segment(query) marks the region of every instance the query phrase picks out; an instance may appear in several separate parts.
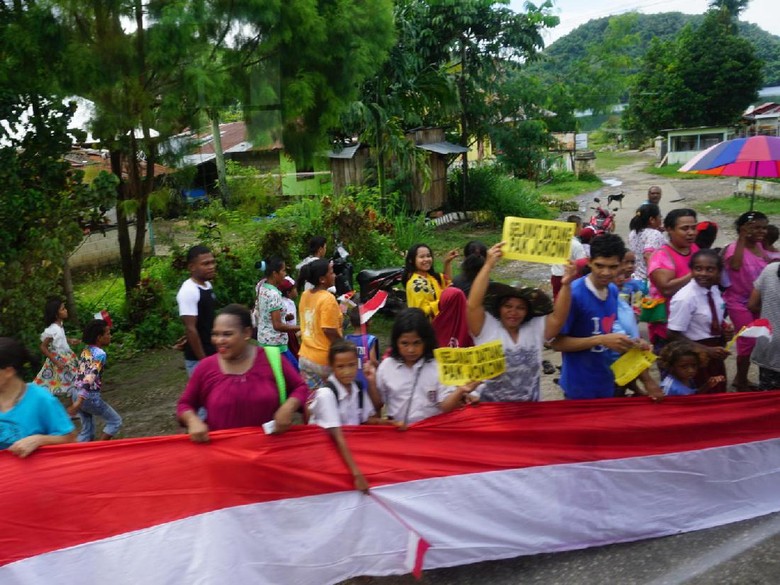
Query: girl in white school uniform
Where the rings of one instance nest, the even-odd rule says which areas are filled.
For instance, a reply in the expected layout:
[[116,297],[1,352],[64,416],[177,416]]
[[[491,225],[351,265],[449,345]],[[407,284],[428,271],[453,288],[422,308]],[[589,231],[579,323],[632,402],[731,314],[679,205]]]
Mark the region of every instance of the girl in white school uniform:
[[403,429],[408,425],[454,409],[466,400],[471,401],[477,398],[465,397],[477,387],[479,380],[459,387],[445,386],[439,382],[437,365],[433,355],[436,344],[435,333],[428,318],[421,309],[411,308],[399,313],[394,322],[391,335],[391,356],[383,361],[376,370],[367,367],[366,376],[371,390],[378,393],[380,400],[384,404],[387,417],[391,423]]
[[709,393],[726,392],[725,378],[726,372],[724,361],[731,353],[725,348],[727,328],[724,324],[724,302],[718,286],[724,262],[715,250],[706,249],[695,252],[691,257],[690,264],[692,280],[671,297],[670,314],[667,326],[669,340],[689,341],[705,358],[694,380],[695,387],[706,385],[710,379],[715,378],[719,381],[706,387]]

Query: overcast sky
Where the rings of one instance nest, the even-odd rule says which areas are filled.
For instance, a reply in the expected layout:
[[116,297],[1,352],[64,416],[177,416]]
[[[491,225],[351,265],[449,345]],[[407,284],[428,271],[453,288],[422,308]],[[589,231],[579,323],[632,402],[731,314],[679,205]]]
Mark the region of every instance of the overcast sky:
[[[546,45],[592,19],[634,11],[647,14],[663,12],[702,13],[706,11],[709,3],[705,0],[554,0],[555,12],[560,17],[560,24],[546,34]],[[746,10],[741,14],[740,19],[756,24],[768,32],[780,36],[780,2],[776,0],[752,0]],[[523,10],[525,0],[511,0],[511,7],[518,12]],[[540,4],[542,0],[532,0],[534,4]]]

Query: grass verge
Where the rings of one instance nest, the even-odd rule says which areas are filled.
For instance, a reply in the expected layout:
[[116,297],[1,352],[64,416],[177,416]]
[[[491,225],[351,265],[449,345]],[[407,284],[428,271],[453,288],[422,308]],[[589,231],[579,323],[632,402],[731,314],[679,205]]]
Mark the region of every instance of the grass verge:
[[[737,216],[750,210],[750,199],[745,197],[738,197],[733,196],[698,204],[693,207],[703,212],[714,212]],[[763,213],[770,217],[780,215],[780,200],[774,199],[769,199],[757,197],[755,201],[754,209]]]
[[597,151],[595,160],[596,172],[601,174],[614,171],[619,168],[626,165],[645,160],[646,156],[636,151],[628,151],[624,152],[618,151]]
[[649,164],[643,171],[649,174],[676,179],[688,180],[705,179],[720,178],[710,175],[703,175],[692,173],[678,172],[681,165],[666,165],[662,167],[656,167],[655,164]]

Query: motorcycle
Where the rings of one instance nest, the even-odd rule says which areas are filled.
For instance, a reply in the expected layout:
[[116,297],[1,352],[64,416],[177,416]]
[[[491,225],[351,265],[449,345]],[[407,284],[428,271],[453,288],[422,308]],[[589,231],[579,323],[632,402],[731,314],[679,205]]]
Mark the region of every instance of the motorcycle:
[[359,289],[359,298],[361,303],[368,302],[378,291],[383,290],[388,292],[388,298],[383,308],[379,310],[379,313],[392,317],[407,307],[405,288],[402,281],[404,269],[400,267],[396,268],[368,269],[359,271],[357,278]]
[[349,254],[341,242],[337,242],[334,252],[331,259],[333,263],[333,269],[336,276],[335,286],[336,288],[336,296],[339,297],[354,290],[353,279],[354,268],[352,264],[349,260]]
[[364,269],[357,274],[357,283],[359,288],[358,295],[349,295],[354,289],[354,268],[349,259],[349,253],[339,241],[331,258],[336,276],[336,297],[345,300],[349,298],[353,304],[368,302],[378,291],[383,290],[388,292],[388,297],[384,307],[379,312],[388,316],[393,317],[407,306],[405,289],[402,282],[403,268]]
[[582,228],[582,231],[588,231],[592,233],[588,234],[593,237],[607,233],[612,233],[615,229],[615,213],[619,209],[615,208],[612,210],[600,206],[600,198],[594,198],[596,206],[590,208],[596,211],[591,217],[587,225]]

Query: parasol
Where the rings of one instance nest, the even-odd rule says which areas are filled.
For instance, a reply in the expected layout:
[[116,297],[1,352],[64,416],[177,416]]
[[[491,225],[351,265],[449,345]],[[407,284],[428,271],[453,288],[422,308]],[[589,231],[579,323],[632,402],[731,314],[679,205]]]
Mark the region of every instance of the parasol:
[[698,154],[680,168],[678,172],[684,172],[720,176],[731,176],[753,178],[753,186],[750,207],[751,212],[754,206],[756,178],[780,178],[780,137],[768,136],[761,136],[731,139],[717,144]]

